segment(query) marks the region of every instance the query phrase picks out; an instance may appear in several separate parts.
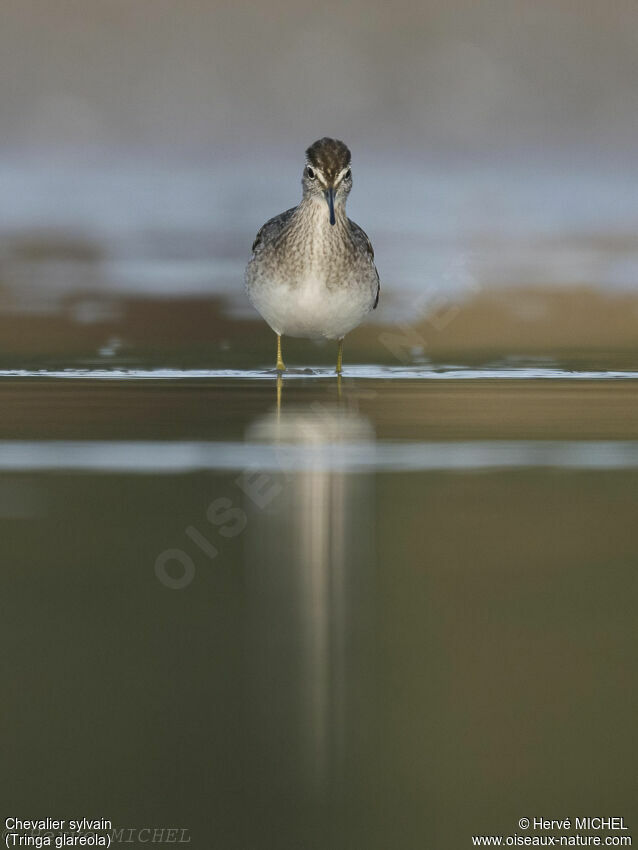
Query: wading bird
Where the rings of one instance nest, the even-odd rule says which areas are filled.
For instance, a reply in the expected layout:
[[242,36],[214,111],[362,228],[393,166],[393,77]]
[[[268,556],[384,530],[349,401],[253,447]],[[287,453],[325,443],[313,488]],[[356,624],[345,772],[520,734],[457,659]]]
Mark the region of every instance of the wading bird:
[[380,287],[372,246],[365,232],[346,216],[346,201],[352,186],[351,153],[342,141],[323,137],[308,148],[302,179],[303,195],[300,203],[266,222],[259,231],[252,246],[253,253],[246,270],[246,288],[249,299],[277,336],[277,371],[285,370],[281,352],[281,337],[285,335],[313,339],[324,338],[338,340],[337,373],[341,374],[343,338],[378,304]]

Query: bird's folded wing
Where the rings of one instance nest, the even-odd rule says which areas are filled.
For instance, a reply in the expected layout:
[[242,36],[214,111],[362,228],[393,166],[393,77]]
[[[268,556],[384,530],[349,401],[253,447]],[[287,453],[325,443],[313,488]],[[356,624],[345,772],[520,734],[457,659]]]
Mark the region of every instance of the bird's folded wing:
[[370,240],[364,230],[357,224],[354,221],[350,220],[350,222],[355,241],[364,246],[367,251],[370,262],[375,272],[377,279],[377,290],[375,300],[373,305],[373,309],[376,309],[379,301],[380,291],[380,281],[378,271],[374,262],[374,250],[370,241]]
[[269,242],[281,232],[290,219],[296,208],[295,206],[278,215],[270,219],[261,227],[256,236],[252,246],[253,253],[261,247],[264,243]]

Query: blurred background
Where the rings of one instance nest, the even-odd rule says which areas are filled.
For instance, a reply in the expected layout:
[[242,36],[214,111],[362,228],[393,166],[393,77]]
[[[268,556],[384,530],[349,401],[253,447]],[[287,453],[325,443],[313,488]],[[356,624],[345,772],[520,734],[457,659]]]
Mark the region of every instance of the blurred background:
[[[425,322],[428,357],[490,358],[509,355],[605,356],[627,366],[638,330],[638,216],[636,132],[638,128],[637,7],[633,2],[468,0],[380,3],[205,2],[201,0],[92,0],[88,3],[2,0],[0,39],[3,78],[0,99],[0,350],[5,364],[116,360],[231,366],[271,362],[271,334],[249,307],[243,293],[243,271],[255,232],[268,217],[298,202],[304,148],[322,134],[344,138],[354,152],[355,186],[348,209],[374,241],[384,294],[375,323]],[[356,360],[389,357],[365,327],[348,339]],[[427,323],[450,300],[463,307],[455,323]]]

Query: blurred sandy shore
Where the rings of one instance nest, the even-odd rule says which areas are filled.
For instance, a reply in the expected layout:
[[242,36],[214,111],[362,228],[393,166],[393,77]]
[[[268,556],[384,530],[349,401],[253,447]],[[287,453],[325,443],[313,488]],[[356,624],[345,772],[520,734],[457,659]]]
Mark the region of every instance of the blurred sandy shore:
[[[558,291],[536,288],[485,290],[464,301],[444,302],[408,323],[383,324],[381,311],[346,339],[346,363],[398,364],[427,362],[466,363],[548,359],[578,368],[631,369],[638,367],[638,295],[623,293],[605,294],[582,288]],[[259,316],[236,318],[229,314],[223,301],[215,298],[128,298],[93,294],[71,296],[51,312],[25,313],[5,302],[0,313],[0,367],[5,368],[33,368],[84,363],[88,365],[166,365],[209,368],[270,368],[273,358],[273,334]],[[326,365],[333,361],[335,344],[286,339],[285,350],[289,364],[299,366]]]

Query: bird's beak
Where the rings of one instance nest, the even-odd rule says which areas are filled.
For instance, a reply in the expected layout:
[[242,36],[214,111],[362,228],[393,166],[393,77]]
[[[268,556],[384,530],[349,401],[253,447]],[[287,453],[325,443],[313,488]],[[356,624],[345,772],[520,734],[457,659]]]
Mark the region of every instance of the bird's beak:
[[335,188],[331,187],[324,192],[325,197],[329,207],[330,217],[330,224],[333,225],[335,224],[334,199],[334,189]]

